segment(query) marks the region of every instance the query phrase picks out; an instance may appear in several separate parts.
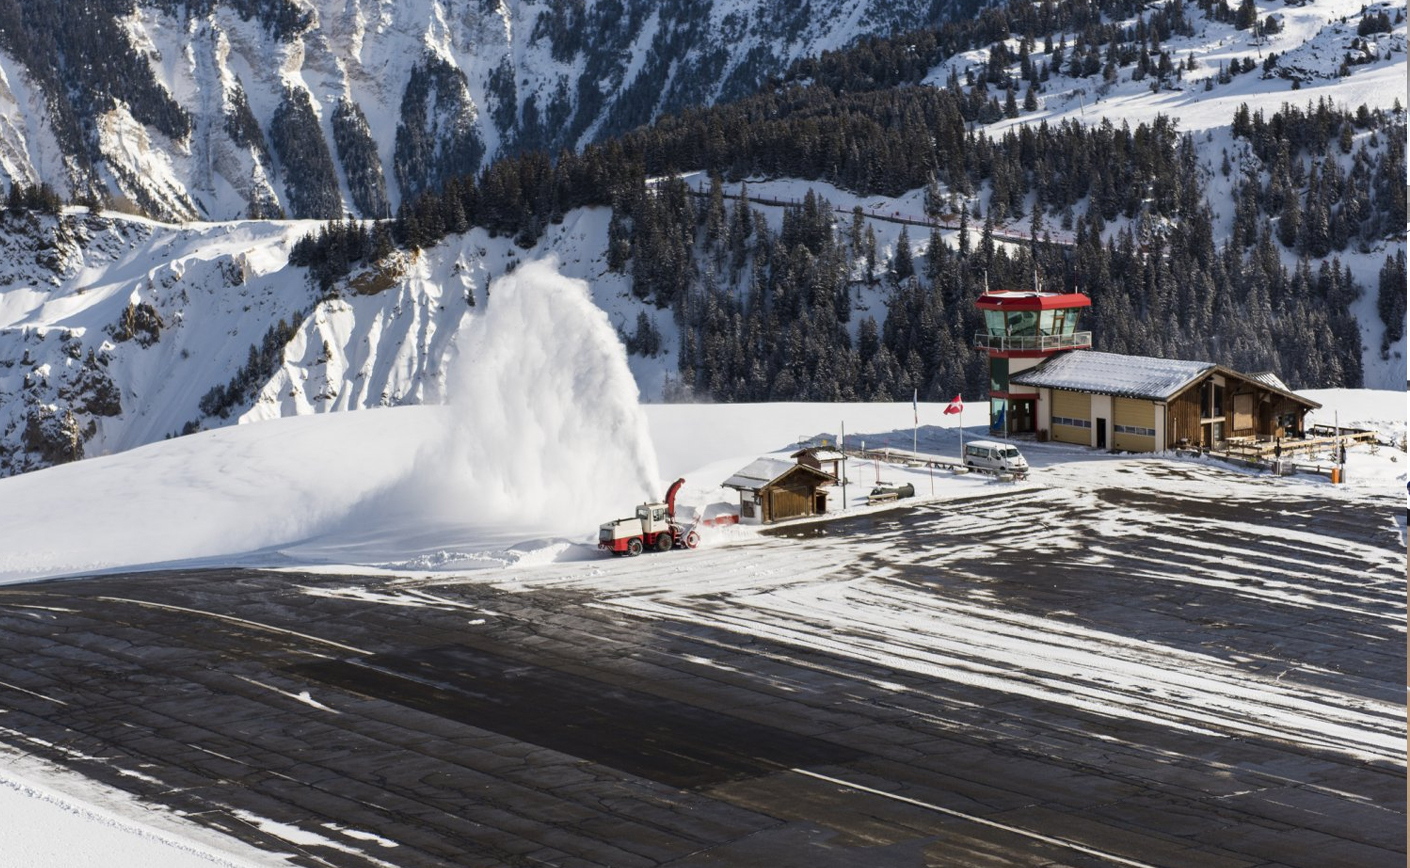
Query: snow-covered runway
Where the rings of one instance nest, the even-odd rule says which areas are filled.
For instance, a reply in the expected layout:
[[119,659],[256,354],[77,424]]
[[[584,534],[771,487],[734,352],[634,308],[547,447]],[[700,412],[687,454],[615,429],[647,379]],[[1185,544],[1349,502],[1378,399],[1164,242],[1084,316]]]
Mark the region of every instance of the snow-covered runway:
[[[579,864],[897,864],[998,862],[1143,865],[1403,865],[1405,756],[1403,531],[1394,497],[1298,488],[1200,463],[1114,459],[1099,476],[1048,467],[1049,482],[721,541],[694,552],[556,562],[462,573],[343,576],[295,572],[195,572],[106,577],[0,588],[0,678],[9,688],[0,739],[270,850],[339,865],[432,865],[446,852],[494,863],[524,857]],[[1220,486],[1230,493],[1215,500],[1190,493]]]
[[[119,830],[196,823],[241,840],[221,849],[163,832],[157,845],[216,859],[362,866],[533,861],[597,865],[854,864],[1403,865],[1405,856],[1405,593],[1404,452],[1352,450],[1349,485],[1250,473],[1209,460],[1106,455],[1057,444],[1023,444],[1035,473],[1024,485],[869,462],[849,469],[854,507],[877,479],[914,483],[922,496],[905,506],[759,531],[737,528],[708,533],[700,550],[612,560],[595,551],[585,528],[446,521],[447,498],[394,498],[452,416],[445,408],[409,408],[242,426],[2,481],[0,516],[11,537],[1,554],[0,629],[0,742],[27,755],[26,781],[46,760],[80,773],[94,789],[78,799],[77,821],[111,810]],[[646,407],[663,477],[685,470],[687,504],[698,508],[732,496],[715,486],[746,461],[844,421],[871,444],[910,447],[911,406]],[[1388,399],[1338,394],[1343,421],[1362,418],[1399,443],[1404,420],[1374,414]],[[581,513],[608,518],[632,505],[589,484],[572,490]],[[960,433],[943,421],[920,427],[920,450],[952,456]],[[102,575],[34,583],[85,568]]]

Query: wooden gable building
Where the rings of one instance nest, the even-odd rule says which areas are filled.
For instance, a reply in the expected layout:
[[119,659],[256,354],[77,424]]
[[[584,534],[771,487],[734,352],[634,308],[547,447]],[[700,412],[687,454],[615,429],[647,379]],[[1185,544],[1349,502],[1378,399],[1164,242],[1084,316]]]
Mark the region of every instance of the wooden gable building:
[[838,482],[836,477],[819,468],[802,463],[794,463],[780,459],[761,458],[742,468],[723,483],[724,487],[735,488],[740,494],[740,523],[770,523],[789,518],[824,514],[827,510],[827,487]]
[[1014,382],[1036,389],[1038,428],[1047,430],[1053,440],[1122,451],[1161,451],[1185,445],[1216,449],[1234,439],[1267,440],[1301,435],[1306,411],[1322,406],[1289,390],[1272,372],[1245,374],[1211,363],[1074,350],[1054,357],[1014,377]]

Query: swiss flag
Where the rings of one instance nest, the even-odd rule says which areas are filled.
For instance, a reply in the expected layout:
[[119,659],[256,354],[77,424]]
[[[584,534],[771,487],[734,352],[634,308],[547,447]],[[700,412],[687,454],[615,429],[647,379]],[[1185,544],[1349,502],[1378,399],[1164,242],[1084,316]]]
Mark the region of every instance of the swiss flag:
[[958,393],[944,410],[944,414],[949,415],[962,413],[963,405],[962,396]]

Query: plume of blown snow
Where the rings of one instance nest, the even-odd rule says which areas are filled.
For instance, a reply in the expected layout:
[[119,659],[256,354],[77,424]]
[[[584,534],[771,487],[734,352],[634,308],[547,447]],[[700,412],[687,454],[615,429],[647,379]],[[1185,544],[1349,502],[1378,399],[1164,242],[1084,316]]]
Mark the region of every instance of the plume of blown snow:
[[458,339],[459,353],[448,385],[449,423],[442,439],[420,454],[408,485],[401,487],[401,513],[430,511],[435,519],[500,531],[508,529],[575,534],[591,530],[604,520],[630,514],[636,503],[661,497],[657,458],[624,349],[605,312],[592,303],[586,282],[563,277],[552,258],[528,263],[492,282],[484,314],[470,319]]

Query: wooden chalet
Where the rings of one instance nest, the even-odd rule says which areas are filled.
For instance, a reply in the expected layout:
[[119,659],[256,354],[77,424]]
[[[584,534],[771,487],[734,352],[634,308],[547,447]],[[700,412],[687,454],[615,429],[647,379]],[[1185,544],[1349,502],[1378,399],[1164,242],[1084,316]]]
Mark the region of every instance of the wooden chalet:
[[827,510],[827,493],[824,488],[837,482],[837,477],[821,469],[805,464],[770,458],[761,458],[741,469],[724,482],[722,486],[736,489],[740,495],[740,523],[766,524],[789,518],[824,514]]
[[1301,437],[1306,412],[1322,405],[1294,393],[1271,372],[1248,374],[1210,363],[1074,350],[1056,356],[1011,378],[1013,382],[1037,390],[1037,428],[1047,431],[1053,440],[1121,451],[1161,451],[1182,446],[1223,449],[1231,443]]

